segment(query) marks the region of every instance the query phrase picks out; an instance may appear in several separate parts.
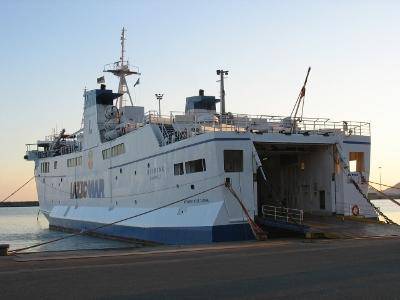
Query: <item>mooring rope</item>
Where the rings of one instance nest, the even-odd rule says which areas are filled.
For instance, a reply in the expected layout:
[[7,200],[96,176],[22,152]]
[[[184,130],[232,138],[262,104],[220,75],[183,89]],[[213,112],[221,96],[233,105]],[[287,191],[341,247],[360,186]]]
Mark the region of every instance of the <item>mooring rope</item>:
[[[340,144],[336,143],[336,153],[338,157],[339,165],[343,171],[346,176],[354,186],[356,189],[372,208],[382,217],[383,217],[387,224],[398,225],[397,223],[396,223],[384,214],[378,207],[374,205],[368,197],[362,190],[358,184],[351,176],[349,172],[349,167],[341,155]],[[334,156],[333,158],[335,160],[336,160]]]
[[0,201],[0,203],[2,203],[6,201],[20,190],[28,184],[31,180],[35,178],[35,176],[32,176],[31,178],[18,188],[13,192],[7,196],[7,197]]
[[257,240],[265,240],[267,239],[267,235],[251,218],[245,206],[241,200],[240,198],[232,187],[230,183],[226,182],[225,186],[231,193],[238,202],[242,210],[245,214],[247,218],[248,224],[249,224],[251,229],[254,236]]
[[370,187],[376,191],[380,194],[382,195],[397,205],[400,206],[400,202],[399,202],[393,198],[383,192],[379,190],[373,186],[369,184],[369,188]]
[[191,198],[205,193],[224,185],[226,183],[222,183],[213,187],[197,193],[193,194],[189,196],[176,201],[174,201],[156,208],[128,217],[109,223],[101,225],[91,229],[83,230],[79,232],[44,242],[39,243],[29,246],[9,251],[12,255],[22,251],[34,248],[48,244],[53,243],[73,237],[85,234],[94,232],[100,229],[120,223],[125,221],[145,215],[153,212],[173,205]]
[[364,193],[356,182],[353,178],[350,178],[350,180],[355,187],[356,189],[362,196],[373,208],[377,213],[385,219],[386,223],[394,225],[397,225],[397,223],[396,223],[387,216],[376,206],[372,203],[370,199],[368,199],[367,195],[364,194]]
[[[105,196],[101,198],[103,199],[118,199],[122,198],[140,196],[149,194],[154,193],[166,191],[174,189],[178,189],[182,187],[206,181],[217,177],[221,177],[224,173],[220,173],[220,174],[202,179],[195,181],[190,182],[181,184],[176,184],[162,188],[158,189],[140,192],[136,193],[132,193],[121,195]],[[67,191],[53,186],[47,183],[40,180],[38,181],[41,185],[46,186],[56,191],[67,195],[71,195],[71,191],[69,190]],[[45,177],[41,177],[37,176],[37,178],[47,178]]]
[[389,188],[400,190],[400,187],[392,186],[384,184],[371,181],[367,181],[370,183],[377,185],[379,185]]

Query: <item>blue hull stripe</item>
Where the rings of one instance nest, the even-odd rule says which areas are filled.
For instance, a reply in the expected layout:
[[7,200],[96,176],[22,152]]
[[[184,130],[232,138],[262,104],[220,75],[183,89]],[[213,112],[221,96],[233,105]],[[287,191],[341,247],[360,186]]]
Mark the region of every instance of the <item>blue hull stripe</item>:
[[354,141],[343,141],[344,144],[363,144],[368,145],[372,144],[370,142]]
[[250,138],[213,138],[215,139],[210,139],[199,142],[184,146],[165,151],[164,152],[152,155],[142,158],[132,161],[128,162],[118,165],[110,167],[108,168],[111,169],[116,168],[128,165],[134,163],[153,158],[162,155],[173,152],[179,150],[195,146],[213,141],[233,141],[250,140]]
[[[215,242],[232,241],[249,240],[254,239],[250,226],[247,224],[232,224],[230,225],[192,227],[156,227],[148,228],[134,227],[119,225],[114,225],[102,228],[97,231],[100,234],[107,236],[148,241],[166,244],[198,244]],[[99,223],[73,220],[54,218],[49,218],[50,226],[54,226],[74,230],[85,230],[94,228],[103,225]]]

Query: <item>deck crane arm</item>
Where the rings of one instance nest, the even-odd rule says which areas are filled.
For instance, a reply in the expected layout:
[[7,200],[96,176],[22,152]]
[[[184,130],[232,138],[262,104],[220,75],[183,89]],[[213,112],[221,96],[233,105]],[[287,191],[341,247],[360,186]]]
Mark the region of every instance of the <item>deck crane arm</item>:
[[311,69],[311,67],[309,67],[307,73],[304,83],[297,98],[296,102],[293,108],[291,113],[290,118],[292,121],[291,133],[293,133],[295,131],[297,120],[296,120],[299,110],[300,106],[302,107],[301,114],[300,118],[299,119],[301,122],[303,115],[304,99],[306,90],[306,86]]

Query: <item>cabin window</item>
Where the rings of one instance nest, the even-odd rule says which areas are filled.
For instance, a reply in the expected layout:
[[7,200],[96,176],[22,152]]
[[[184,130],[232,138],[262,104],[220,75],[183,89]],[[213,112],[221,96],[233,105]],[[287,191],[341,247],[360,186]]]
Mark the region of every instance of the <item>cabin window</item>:
[[41,164],[41,173],[49,173],[50,167],[50,163],[48,162],[44,162],[42,163]]
[[364,152],[350,152],[349,155],[349,162],[350,172],[363,172],[365,171],[364,160]]
[[201,172],[206,171],[206,168],[205,159],[197,159],[199,160],[194,160],[186,162],[185,165],[186,172],[187,174],[192,173]]
[[225,172],[242,172],[243,170],[243,150],[224,150],[224,168]]
[[54,161],[53,168],[56,169],[57,169],[57,161]]
[[183,175],[184,173],[184,167],[183,163],[176,163],[178,164],[174,164],[174,174],[175,176],[179,175]]
[[81,166],[82,164],[82,156],[77,157],[73,158],[67,160],[67,167],[72,167]]
[[106,159],[117,156],[121,154],[125,153],[125,148],[123,143],[121,144],[119,144],[107,149],[103,150],[102,149],[102,153],[103,159]]

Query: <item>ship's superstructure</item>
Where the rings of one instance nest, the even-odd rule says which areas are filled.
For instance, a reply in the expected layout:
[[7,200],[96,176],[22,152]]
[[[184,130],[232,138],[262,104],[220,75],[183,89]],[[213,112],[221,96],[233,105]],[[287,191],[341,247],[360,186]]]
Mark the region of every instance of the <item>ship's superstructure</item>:
[[[247,213],[254,219],[268,209],[296,209],[308,214],[327,215],[352,215],[358,209],[358,213],[367,217],[376,217],[375,211],[367,203],[349,178],[354,179],[360,189],[366,193],[369,174],[370,142],[370,124],[365,122],[333,122],[325,118],[284,117],[261,115],[255,116],[216,111],[219,100],[200,90],[197,96],[186,98],[185,112],[162,115],[153,111],[146,112],[142,106],[126,105],[124,94],[131,100],[126,76],[139,73],[137,69],[132,70],[124,57],[125,30],[123,30],[121,60],[104,70],[119,77],[120,82],[117,94],[102,84],[100,88],[84,92],[83,128],[69,135],[65,131],[29,146],[25,159],[34,161],[37,191],[41,210],[47,217],[51,227],[78,230],[87,229],[125,219],[127,220],[99,229],[99,233],[112,236],[176,244],[248,239],[252,237],[243,209],[224,185],[227,181],[242,200]],[[224,76],[228,71],[219,70],[221,82],[221,99],[225,110]]]

